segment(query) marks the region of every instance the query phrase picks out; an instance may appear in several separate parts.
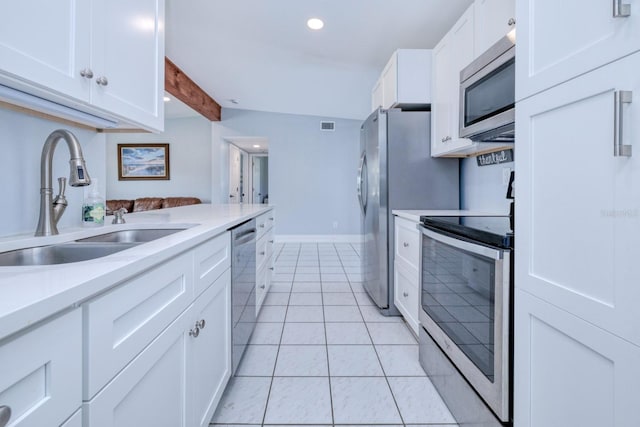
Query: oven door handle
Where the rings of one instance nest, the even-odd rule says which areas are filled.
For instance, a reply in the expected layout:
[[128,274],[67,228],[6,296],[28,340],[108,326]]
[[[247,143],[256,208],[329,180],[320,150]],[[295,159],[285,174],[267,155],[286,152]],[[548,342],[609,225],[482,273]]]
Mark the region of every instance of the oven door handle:
[[471,243],[464,240],[453,238],[440,233],[435,232],[423,226],[419,226],[423,235],[444,244],[463,250],[497,260],[502,260],[504,251],[490,248],[482,245]]

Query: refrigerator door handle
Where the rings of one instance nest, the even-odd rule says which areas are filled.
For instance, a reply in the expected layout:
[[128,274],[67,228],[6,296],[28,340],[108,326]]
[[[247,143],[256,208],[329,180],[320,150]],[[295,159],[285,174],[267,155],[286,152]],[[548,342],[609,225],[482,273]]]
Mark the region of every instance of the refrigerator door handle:
[[363,214],[366,214],[367,196],[367,190],[366,185],[363,191],[363,184],[365,184],[363,177],[363,173],[366,173],[366,164],[367,166],[366,158],[366,154],[364,151],[361,156],[360,163],[358,170],[357,181],[357,193],[359,201]]

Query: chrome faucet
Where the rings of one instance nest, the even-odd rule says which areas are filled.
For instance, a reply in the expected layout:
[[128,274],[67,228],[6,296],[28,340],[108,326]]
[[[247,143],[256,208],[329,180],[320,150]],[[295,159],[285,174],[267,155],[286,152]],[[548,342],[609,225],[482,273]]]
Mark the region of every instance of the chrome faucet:
[[64,194],[66,181],[64,177],[59,178],[59,194],[52,200],[52,160],[55,149],[59,140],[65,139],[70,153],[70,171],[69,184],[73,187],[90,185],[91,181],[87,171],[80,144],[77,139],[71,132],[59,129],[51,133],[46,140],[42,150],[41,163],[41,179],[39,220],[35,236],[58,235],[57,224],[67,206],[67,202]]

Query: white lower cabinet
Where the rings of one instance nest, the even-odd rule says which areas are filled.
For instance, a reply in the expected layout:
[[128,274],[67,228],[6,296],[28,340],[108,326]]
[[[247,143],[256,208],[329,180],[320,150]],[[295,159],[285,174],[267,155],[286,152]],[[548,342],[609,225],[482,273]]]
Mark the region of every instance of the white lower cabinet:
[[256,220],[258,235],[258,239],[256,243],[256,315],[259,314],[262,304],[269,290],[271,284],[272,274],[274,269],[273,265],[274,239],[274,233],[273,226],[275,222],[275,213],[273,210],[260,216]]
[[419,312],[419,295],[418,276],[417,271],[411,268],[407,268],[403,262],[397,261],[394,264],[394,304],[402,314],[407,323],[417,336],[419,332],[419,322],[418,318]]
[[168,327],[140,354],[90,401],[85,403],[83,409],[84,425],[94,427],[136,427],[143,426],[166,427],[187,427],[186,418],[187,396],[187,350],[190,338],[188,332],[192,324],[191,317],[192,313],[189,309],[181,315]]
[[420,302],[419,298],[420,284],[419,266],[420,264],[420,233],[417,228],[417,223],[408,220],[400,217],[394,216],[394,231],[395,235],[394,240],[394,303],[416,335],[419,333],[419,308]]
[[57,318],[0,343],[0,407],[6,407],[10,409],[2,409],[5,413],[12,412],[7,426],[14,427],[31,427],[58,426],[65,422],[81,405],[82,397],[82,323],[81,309],[76,309]]
[[187,382],[188,391],[187,412],[189,418],[188,427],[203,427],[208,426],[211,419],[231,374],[231,308],[230,304],[231,294],[231,273],[228,268],[196,301],[192,309],[194,317],[192,321],[194,326],[198,325],[199,331],[198,336],[189,340],[188,351]]
[[231,368],[230,286],[231,282],[230,270],[228,268],[193,304],[174,321],[146,348],[92,399],[84,404],[85,425],[93,427],[136,427],[140,426],[169,427],[184,427],[207,426],[230,376]]

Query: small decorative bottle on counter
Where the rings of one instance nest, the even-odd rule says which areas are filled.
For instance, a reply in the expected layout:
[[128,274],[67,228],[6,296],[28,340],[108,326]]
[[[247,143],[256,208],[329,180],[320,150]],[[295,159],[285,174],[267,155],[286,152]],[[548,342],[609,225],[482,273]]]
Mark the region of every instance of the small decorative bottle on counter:
[[84,199],[82,210],[82,220],[83,226],[92,227],[101,226],[104,224],[105,210],[105,199],[99,194],[97,178],[92,180],[90,194]]

